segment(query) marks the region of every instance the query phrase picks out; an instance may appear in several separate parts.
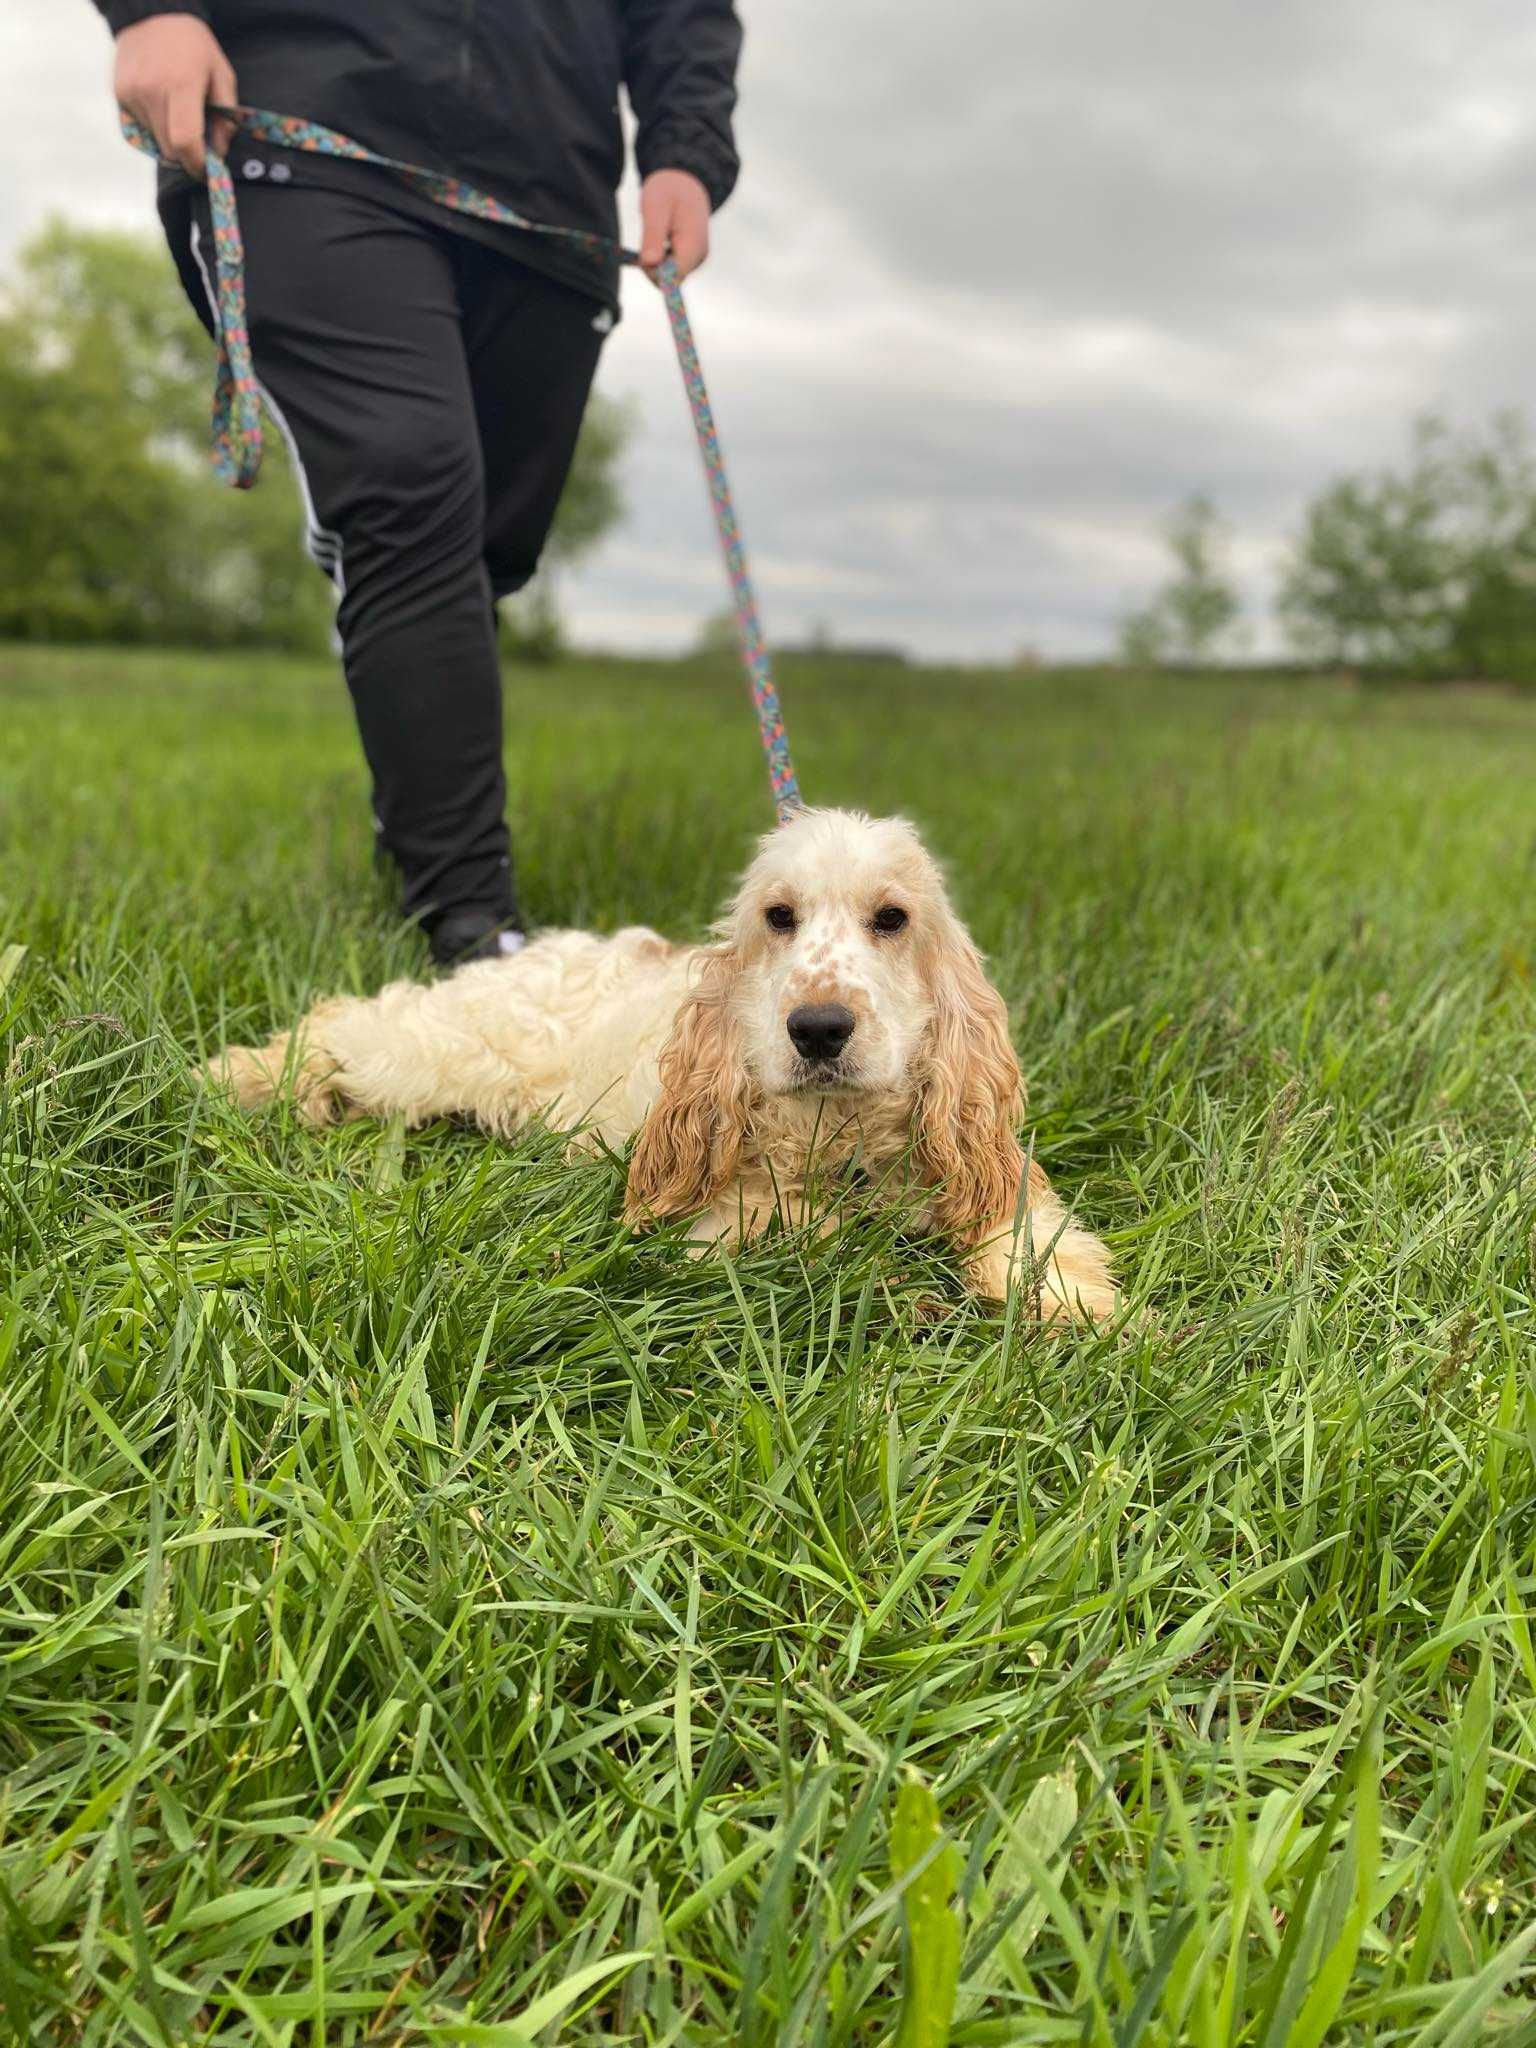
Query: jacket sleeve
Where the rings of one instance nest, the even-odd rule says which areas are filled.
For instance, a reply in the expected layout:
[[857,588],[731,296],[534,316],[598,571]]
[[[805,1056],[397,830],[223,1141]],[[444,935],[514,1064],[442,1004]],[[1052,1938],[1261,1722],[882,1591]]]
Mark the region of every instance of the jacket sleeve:
[[704,183],[714,207],[722,205],[734,186],[739,168],[731,123],[736,101],[735,77],[743,33],[732,0],[624,0],[625,82],[638,125],[635,158],[642,178],[664,167],[689,171]]
[[206,23],[209,19],[208,0],[94,0],[94,4],[105,19],[114,35],[125,29],[153,16],[172,14],[188,14]]

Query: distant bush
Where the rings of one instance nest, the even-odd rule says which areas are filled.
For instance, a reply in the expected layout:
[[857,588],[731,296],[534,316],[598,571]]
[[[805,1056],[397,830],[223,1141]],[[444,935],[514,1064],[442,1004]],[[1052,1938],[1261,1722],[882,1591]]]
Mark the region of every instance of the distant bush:
[[1229,536],[1210,500],[1196,495],[1187,500],[1166,526],[1166,540],[1174,561],[1174,574],[1160,589],[1149,607],[1122,620],[1119,637],[1121,658],[1131,667],[1202,666],[1218,658],[1240,614],[1240,599],[1225,562]]
[[1297,654],[1306,662],[1385,668],[1413,676],[1536,681],[1536,457],[1526,421],[1513,412],[1497,415],[1485,432],[1457,435],[1438,418],[1419,422],[1404,468],[1340,478],[1310,505],[1280,592],[1278,613]]

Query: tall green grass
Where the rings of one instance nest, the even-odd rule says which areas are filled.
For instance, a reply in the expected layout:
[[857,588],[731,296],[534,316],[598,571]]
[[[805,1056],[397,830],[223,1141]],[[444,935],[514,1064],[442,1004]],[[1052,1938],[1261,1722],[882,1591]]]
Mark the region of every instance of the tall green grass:
[[[1536,710],[1493,697],[1361,696],[1340,687],[792,669],[784,690],[808,792],[918,819],[1013,1004],[1038,1156],[1114,1247],[1131,1292],[1123,1330],[1063,1340],[964,1300],[943,1251],[856,1214],[824,1245],[787,1236],[720,1264],[617,1226],[618,1160],[572,1164],[546,1135],[495,1148],[456,1128],[303,1134],[280,1112],[250,1125],[197,1088],[199,1055],[291,1019],[312,996],[421,966],[370,873],[363,785],[337,684],[304,667],[61,654],[0,656],[0,2038],[21,2042],[983,2044],[1470,2044],[1536,2041],[1536,998]],[[533,919],[699,931],[768,810],[749,720],[729,671],[592,663],[510,680],[509,743],[524,890]]]

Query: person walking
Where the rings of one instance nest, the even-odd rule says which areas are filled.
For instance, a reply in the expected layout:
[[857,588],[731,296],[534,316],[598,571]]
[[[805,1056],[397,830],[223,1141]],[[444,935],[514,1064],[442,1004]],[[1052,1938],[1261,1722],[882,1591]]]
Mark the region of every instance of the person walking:
[[[215,118],[214,138],[238,186],[252,353],[264,400],[296,457],[311,556],[335,583],[344,669],[372,781],[377,837],[400,874],[403,912],[423,926],[439,964],[515,950],[522,940],[508,836],[495,604],[532,578],[566,480],[605,336],[619,319],[618,264],[560,240],[444,210],[385,168],[258,143]],[[685,276],[707,257],[711,216],[731,193],[739,169],[732,128],[741,28],[729,0],[310,0],[94,0],[116,37],[115,96],[172,162],[160,175],[158,211],[184,287],[210,334],[217,330],[204,150],[210,107],[253,105],[335,128],[381,155],[460,178],[541,224],[617,238],[616,190],[625,166],[619,90],[635,114],[644,266],[652,276],[669,253]]]

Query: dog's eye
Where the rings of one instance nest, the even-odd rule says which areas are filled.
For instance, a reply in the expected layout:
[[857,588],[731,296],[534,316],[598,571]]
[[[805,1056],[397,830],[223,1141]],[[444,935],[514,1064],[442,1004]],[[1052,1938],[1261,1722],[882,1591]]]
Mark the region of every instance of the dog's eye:
[[781,903],[770,906],[765,913],[766,921],[773,930],[781,932],[791,932],[795,930],[797,921],[795,911],[790,905]]
[[893,935],[903,930],[909,923],[909,913],[897,906],[889,905],[883,907],[876,912],[872,921],[874,930],[883,935]]

